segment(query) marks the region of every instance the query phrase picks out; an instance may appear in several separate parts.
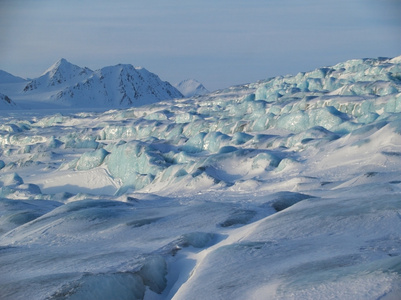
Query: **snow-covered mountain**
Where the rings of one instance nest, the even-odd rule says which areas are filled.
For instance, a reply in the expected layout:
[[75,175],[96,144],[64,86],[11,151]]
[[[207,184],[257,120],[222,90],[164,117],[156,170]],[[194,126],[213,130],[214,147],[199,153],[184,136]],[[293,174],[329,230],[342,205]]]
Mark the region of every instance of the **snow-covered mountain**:
[[13,100],[15,94],[19,94],[16,91],[20,90],[27,81],[20,77],[15,76],[7,72],[0,70],[0,110],[8,110],[10,109],[15,110],[21,108]]
[[0,94],[0,109],[6,109],[15,108],[16,106],[16,105],[8,96],[1,93]]
[[74,106],[82,106],[82,99],[85,99],[85,105],[94,106],[99,103],[108,107],[121,107],[138,106],[155,103],[163,100],[167,100],[177,98],[182,98],[182,94],[167,82],[161,81],[159,77],[143,68],[136,68],[131,65],[125,65],[121,64],[116,66],[106,67],[94,72],[85,80],[68,87],[56,94],[51,96],[52,101],[67,103]]
[[194,79],[188,79],[180,82],[174,85],[185,97],[192,97],[198,95],[203,95],[209,93],[209,92],[203,85],[203,84],[198,81]]
[[18,83],[26,81],[22,78],[21,77],[15,76],[9,73],[2,70],[0,70],[0,84]]
[[[396,58],[358,59],[294,75],[280,76],[250,84],[236,86],[202,96],[161,102],[133,108],[103,112],[48,113],[36,111],[18,113],[1,111],[0,126],[0,299],[240,299],[401,299],[401,57]],[[127,74],[138,76],[130,66],[122,65],[93,72],[87,84],[113,86],[122,80],[125,91],[136,88]],[[125,92],[117,91],[117,100]],[[142,70],[134,69],[145,78]]]
[[68,107],[91,107],[96,108],[103,107],[115,108],[137,106],[155,103],[164,100],[170,100],[176,98],[183,98],[182,94],[167,82],[163,81],[156,75],[143,68],[137,67],[130,65],[119,65],[106,67],[99,70],[93,71],[88,68],[82,68],[69,62],[64,59],[60,59],[47,70],[42,75],[27,82],[23,80],[21,81],[24,85],[21,90],[21,85],[10,85],[10,80],[2,82],[0,77],[0,91],[12,96],[15,101],[23,101],[26,108],[34,107],[35,102],[40,102],[43,106],[47,104],[50,107],[57,105]]
[[93,72],[93,71],[87,68],[82,68],[76,65],[70,63],[64,59],[60,59],[44,72],[41,76],[30,81],[24,88],[24,92],[37,91],[37,90],[45,92],[53,90],[57,90],[63,87],[67,87],[75,84],[88,78]]

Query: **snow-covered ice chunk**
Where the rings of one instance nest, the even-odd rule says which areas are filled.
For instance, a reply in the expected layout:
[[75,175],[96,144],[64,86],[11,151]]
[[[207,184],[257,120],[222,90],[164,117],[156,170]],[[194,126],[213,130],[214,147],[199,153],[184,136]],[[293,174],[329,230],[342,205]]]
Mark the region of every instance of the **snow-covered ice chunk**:
[[78,170],[87,170],[92,169],[101,165],[103,162],[105,158],[105,157],[110,153],[103,149],[99,149],[91,152],[85,152],[79,159],[76,164],[77,171]]
[[0,184],[2,187],[7,186],[14,187],[20,185],[24,183],[23,179],[16,173],[9,173],[11,174],[1,175],[0,178]]

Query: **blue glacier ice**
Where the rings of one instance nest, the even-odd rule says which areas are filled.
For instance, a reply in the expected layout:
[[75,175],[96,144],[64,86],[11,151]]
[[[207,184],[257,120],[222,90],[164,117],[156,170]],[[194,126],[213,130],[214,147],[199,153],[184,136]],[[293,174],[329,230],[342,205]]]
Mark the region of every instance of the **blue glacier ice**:
[[[243,299],[400,299],[401,274],[401,57],[357,59],[293,75],[279,76],[190,98],[181,98],[155,103],[127,109],[46,111],[3,111],[0,123],[0,255],[0,294],[2,299]],[[76,69],[58,74],[56,65],[39,80],[31,82],[26,93],[37,91],[54,79],[54,89],[79,76]],[[102,69],[91,80],[112,82],[120,78],[117,69],[127,75],[134,71],[131,66],[121,65],[116,68]],[[73,88],[80,95],[86,95],[89,81]],[[136,73],[155,79],[143,69],[135,69]],[[123,95],[118,90],[116,99]]]

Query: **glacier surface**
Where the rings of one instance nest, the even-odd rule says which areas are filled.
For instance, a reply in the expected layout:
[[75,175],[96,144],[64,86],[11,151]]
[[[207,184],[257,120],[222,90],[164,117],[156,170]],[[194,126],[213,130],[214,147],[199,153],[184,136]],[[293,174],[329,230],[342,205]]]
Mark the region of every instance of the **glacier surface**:
[[[0,129],[0,294],[3,299],[400,299],[401,293],[401,57],[392,58],[358,59],[294,75],[280,76],[195,97],[156,102],[137,107],[96,112],[88,110],[62,111],[43,110],[17,111],[2,105]],[[57,73],[57,63],[42,76],[26,85],[28,91],[57,89],[76,80],[73,90],[79,101],[86,96],[81,77],[91,73],[89,80],[119,80],[119,74],[148,72],[125,65],[97,71],[70,66]],[[120,101],[121,91],[132,87],[124,80],[121,89],[114,92],[113,101]]]

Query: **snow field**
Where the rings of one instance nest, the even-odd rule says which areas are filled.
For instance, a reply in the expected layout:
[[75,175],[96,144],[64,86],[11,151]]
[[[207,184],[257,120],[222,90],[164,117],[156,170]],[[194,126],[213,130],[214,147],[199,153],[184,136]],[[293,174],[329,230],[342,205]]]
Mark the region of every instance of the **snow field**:
[[[401,269],[401,87],[399,58],[355,60],[293,76],[282,76],[193,98],[177,99],[134,108],[101,112],[81,111],[57,113],[45,111],[4,113],[0,125],[0,292],[2,299],[250,299],[396,299],[400,297]],[[61,77],[69,80],[72,70]]]

